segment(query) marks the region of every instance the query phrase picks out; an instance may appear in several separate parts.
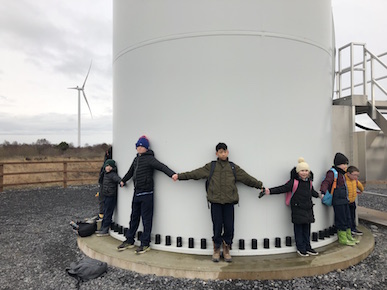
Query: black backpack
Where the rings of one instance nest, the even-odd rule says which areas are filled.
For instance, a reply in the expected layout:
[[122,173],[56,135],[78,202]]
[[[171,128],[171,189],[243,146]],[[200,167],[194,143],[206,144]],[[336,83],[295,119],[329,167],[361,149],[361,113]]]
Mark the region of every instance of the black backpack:
[[73,228],[74,231],[81,237],[85,237],[90,236],[95,233],[95,232],[97,229],[97,224],[95,220],[91,220],[83,222],[81,221],[76,222],[76,223],[72,221],[70,224]]
[[78,225],[79,226],[78,231],[78,235],[81,237],[85,237],[90,236],[96,232],[97,226],[96,222],[91,223],[85,222],[79,222]]
[[[206,181],[205,185],[206,193],[208,190],[209,184],[211,179],[214,172],[214,171],[216,164],[217,161],[213,161],[212,160],[211,165],[210,173]],[[235,164],[233,162],[229,161],[229,163],[232,169],[233,174],[234,174],[235,180],[236,182],[237,176],[236,178],[236,173]]]

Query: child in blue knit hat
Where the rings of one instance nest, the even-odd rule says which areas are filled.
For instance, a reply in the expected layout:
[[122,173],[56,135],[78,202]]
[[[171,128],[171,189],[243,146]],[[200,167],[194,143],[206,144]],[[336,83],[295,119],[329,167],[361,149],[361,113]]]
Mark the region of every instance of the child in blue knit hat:
[[149,243],[150,245],[151,236],[153,213],[153,193],[154,187],[153,174],[155,169],[165,173],[167,176],[171,177],[176,173],[154,157],[154,152],[149,149],[149,140],[145,136],[141,136],[136,143],[137,156],[134,159],[128,171],[121,181],[121,187],[124,186],[127,181],[132,178],[134,183],[134,193],[132,203],[132,209],[129,226],[129,229],[126,234],[126,240],[117,248],[119,251],[134,247],[134,238],[139,226],[140,218],[141,217],[143,224],[143,232],[140,239],[142,244],[135,250],[136,254],[141,254],[150,250]]

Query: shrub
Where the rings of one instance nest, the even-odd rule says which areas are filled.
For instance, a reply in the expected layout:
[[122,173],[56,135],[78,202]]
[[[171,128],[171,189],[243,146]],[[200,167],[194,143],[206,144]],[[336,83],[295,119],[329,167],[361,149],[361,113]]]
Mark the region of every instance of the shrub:
[[57,149],[58,148],[63,151],[66,151],[70,147],[68,143],[64,141],[61,142],[61,143],[57,145]]

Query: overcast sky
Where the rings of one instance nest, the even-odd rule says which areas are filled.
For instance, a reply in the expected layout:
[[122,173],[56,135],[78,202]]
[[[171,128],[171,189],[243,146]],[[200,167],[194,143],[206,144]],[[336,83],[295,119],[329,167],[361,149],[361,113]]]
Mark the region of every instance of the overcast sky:
[[[92,119],[83,98],[81,104],[82,144],[112,143],[112,0],[0,0],[0,144],[5,141],[23,143],[31,143],[43,138],[55,144],[64,141],[77,145],[77,118],[78,114],[77,91],[66,88],[82,86],[91,61],[93,61],[89,77],[86,84],[85,90],[93,115]],[[352,42],[365,42],[368,48],[378,54],[387,51],[387,39],[384,31],[387,26],[387,0],[332,0],[337,47]]]

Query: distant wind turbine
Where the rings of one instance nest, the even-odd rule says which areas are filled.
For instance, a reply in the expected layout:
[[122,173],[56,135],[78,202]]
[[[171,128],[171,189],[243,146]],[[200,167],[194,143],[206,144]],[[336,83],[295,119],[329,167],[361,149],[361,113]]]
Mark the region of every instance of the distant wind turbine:
[[82,146],[81,145],[81,102],[80,91],[81,93],[81,90],[83,95],[90,112],[91,116],[92,117],[93,117],[92,114],[85,92],[84,93],[85,84],[87,80],[92,64],[92,61],[91,63],[88,71],[84,82],[82,86],[83,87],[78,87],[78,86],[70,88],[67,89],[74,89],[78,90],[78,147]]

